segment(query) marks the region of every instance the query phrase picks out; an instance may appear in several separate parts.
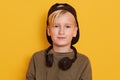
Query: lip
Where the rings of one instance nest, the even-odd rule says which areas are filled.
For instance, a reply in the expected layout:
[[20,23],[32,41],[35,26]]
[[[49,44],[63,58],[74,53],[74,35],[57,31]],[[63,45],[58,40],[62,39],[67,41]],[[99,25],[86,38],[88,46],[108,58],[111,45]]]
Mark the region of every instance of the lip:
[[65,39],[65,37],[56,37],[59,39]]

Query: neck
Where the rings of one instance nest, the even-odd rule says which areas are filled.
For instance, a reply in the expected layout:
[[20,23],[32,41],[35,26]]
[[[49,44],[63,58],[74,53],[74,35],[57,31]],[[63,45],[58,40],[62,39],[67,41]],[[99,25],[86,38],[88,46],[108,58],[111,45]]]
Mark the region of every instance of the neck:
[[56,52],[72,52],[72,48],[71,50],[70,46],[57,46],[53,45],[53,50]]

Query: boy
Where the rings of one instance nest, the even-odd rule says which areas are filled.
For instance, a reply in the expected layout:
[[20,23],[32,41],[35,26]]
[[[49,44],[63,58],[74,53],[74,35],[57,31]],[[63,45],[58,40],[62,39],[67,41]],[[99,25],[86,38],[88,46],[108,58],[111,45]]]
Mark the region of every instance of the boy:
[[48,41],[51,45],[50,47],[49,47],[45,50],[40,51],[34,54],[29,65],[28,71],[26,76],[26,80],[92,80],[92,75],[91,66],[89,60],[85,55],[78,53],[75,47],[72,46],[79,40],[79,27],[77,19],[77,17],[75,9],[71,6],[67,4],[62,4],[55,3],[50,9],[48,13],[47,22],[46,34]]

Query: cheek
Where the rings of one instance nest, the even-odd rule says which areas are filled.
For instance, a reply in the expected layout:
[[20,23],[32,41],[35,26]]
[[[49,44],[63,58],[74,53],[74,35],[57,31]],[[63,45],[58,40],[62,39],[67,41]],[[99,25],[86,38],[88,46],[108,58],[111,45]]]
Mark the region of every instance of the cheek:
[[74,37],[73,36],[73,31],[66,31],[66,36],[70,38]]
[[73,31],[73,37],[76,37],[77,33],[77,29],[78,30],[76,27]]
[[53,29],[51,29],[50,32],[51,37],[53,37],[57,35],[57,30]]
[[75,31],[73,29],[71,30],[66,31],[66,33],[72,37],[75,33]]

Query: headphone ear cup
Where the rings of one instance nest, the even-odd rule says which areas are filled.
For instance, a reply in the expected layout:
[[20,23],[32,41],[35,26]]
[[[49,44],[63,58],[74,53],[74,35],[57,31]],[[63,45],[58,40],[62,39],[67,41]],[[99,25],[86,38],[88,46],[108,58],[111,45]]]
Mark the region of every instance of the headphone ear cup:
[[65,70],[69,69],[72,65],[72,60],[67,57],[65,57],[59,61],[58,65],[60,69]]
[[53,54],[49,54],[47,55],[46,56],[46,66],[51,67],[52,67],[53,61]]

